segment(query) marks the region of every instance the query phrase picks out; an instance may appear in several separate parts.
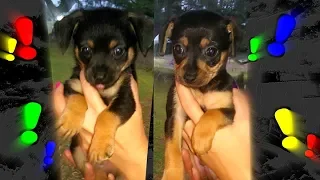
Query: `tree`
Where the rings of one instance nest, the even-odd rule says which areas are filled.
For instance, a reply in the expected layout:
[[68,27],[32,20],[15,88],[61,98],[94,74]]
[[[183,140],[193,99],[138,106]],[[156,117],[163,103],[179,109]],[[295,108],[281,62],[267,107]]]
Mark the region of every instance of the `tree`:
[[60,14],[68,12],[74,4],[79,3],[77,4],[81,4],[82,3],[78,0],[60,0],[59,6],[57,7],[53,4],[52,0],[45,0],[45,2],[49,11],[50,11],[53,16],[55,16],[55,17],[60,15]]

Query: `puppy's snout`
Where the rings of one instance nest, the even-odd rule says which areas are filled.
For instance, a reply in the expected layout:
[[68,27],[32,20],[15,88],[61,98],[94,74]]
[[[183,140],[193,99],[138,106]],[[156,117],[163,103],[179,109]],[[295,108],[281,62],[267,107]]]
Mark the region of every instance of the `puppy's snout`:
[[195,72],[190,71],[192,72],[186,72],[184,75],[184,79],[186,83],[190,83],[194,81],[196,79],[197,73]]
[[103,81],[106,77],[106,73],[102,72],[97,72],[96,75],[96,80],[99,81]]

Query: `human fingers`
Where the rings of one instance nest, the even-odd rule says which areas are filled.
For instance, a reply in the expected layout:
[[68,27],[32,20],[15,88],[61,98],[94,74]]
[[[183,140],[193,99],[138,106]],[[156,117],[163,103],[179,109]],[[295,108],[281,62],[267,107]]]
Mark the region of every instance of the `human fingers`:
[[182,132],[183,144],[183,148],[185,148],[191,150],[192,146],[191,145],[191,140],[185,131]]
[[207,176],[207,179],[210,180],[218,180],[217,176],[213,173],[214,172],[207,167],[204,167],[204,170]]
[[248,96],[242,91],[234,88],[233,91],[233,101],[235,108],[236,113],[235,117],[235,121],[236,120],[240,118],[243,119],[241,118],[247,117],[246,121],[247,120],[249,120],[250,114],[250,104]]
[[194,97],[189,89],[182,85],[177,82],[176,83],[176,90],[181,104],[184,110],[187,114],[194,122],[195,124],[199,121],[201,116],[204,114],[200,106]]
[[184,167],[185,169],[187,174],[189,175],[190,179],[193,179],[193,170],[192,172],[193,165],[191,160],[190,155],[187,149],[183,148],[182,149],[182,156]]
[[71,152],[70,150],[65,150],[63,154],[64,154],[65,157],[71,165],[75,167],[76,165]]
[[183,139],[186,144],[188,149],[193,153],[194,152],[192,146],[191,139],[194,127],[195,127],[194,122],[193,124],[192,120],[188,120],[185,124],[184,129],[182,135]]
[[200,159],[196,156],[194,154],[194,168],[196,168],[198,172],[200,179],[206,179],[207,177],[207,175],[205,171],[205,166],[202,166],[200,162]]
[[85,96],[87,104],[88,104],[88,108],[93,108],[98,114],[106,108],[106,106],[103,101],[98,91],[92,86],[91,85],[86,79],[84,73],[83,69],[80,73],[80,80],[84,96]]
[[205,163],[207,167],[213,171],[217,176],[218,177],[224,177],[224,179],[232,179],[227,168],[223,164],[221,158],[217,152],[213,151],[209,151],[209,153],[205,154],[200,156],[201,160]]
[[201,176],[200,173],[197,168],[193,167],[195,168],[192,168],[192,172],[193,180],[201,180]]
[[52,92],[53,104],[53,109],[56,117],[60,117],[62,113],[65,108],[66,104],[66,100],[64,96],[64,85],[59,82],[58,81],[55,85],[55,87]]
[[115,180],[115,178],[113,174],[109,173],[108,176],[108,180]]
[[191,139],[193,132],[193,131],[195,127],[195,125],[193,121],[188,120],[185,124],[184,128],[184,132],[188,135],[189,139]]
[[84,180],[95,180],[95,175],[93,167],[90,163],[86,163],[85,165]]
[[131,87],[133,94],[136,105],[136,109],[140,111],[141,109],[141,107],[139,95],[138,85],[134,78],[131,76]]

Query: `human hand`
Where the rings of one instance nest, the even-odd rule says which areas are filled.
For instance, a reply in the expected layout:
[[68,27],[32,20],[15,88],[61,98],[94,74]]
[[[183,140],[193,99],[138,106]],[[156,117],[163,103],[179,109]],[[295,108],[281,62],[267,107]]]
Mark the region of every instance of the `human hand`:
[[[204,165],[198,157],[191,152],[186,142],[187,141],[183,141],[182,154],[182,158],[184,163],[184,167],[186,171],[189,176],[190,180],[204,180],[202,179],[211,180],[218,180],[218,179],[211,169]],[[184,131],[183,133],[184,139],[188,140],[187,134]],[[190,123],[192,123],[191,121],[187,121],[185,126],[189,126]],[[189,128],[185,127],[185,130],[191,130],[193,129]]]
[[[250,121],[250,108],[248,98],[239,89],[233,89],[233,101],[236,113],[234,119],[234,123],[217,131],[213,140],[211,150],[206,154],[200,156],[201,161],[208,167],[213,170],[220,180],[224,180],[226,175],[231,179],[251,179],[251,164]],[[191,139],[193,130],[196,124],[204,113],[199,105],[191,93],[189,89],[176,82],[177,93],[181,103],[188,116],[190,117],[192,121],[188,121],[184,129],[183,139],[190,149],[192,148],[190,139]],[[206,175],[202,169],[189,162],[192,161],[187,157],[183,157],[185,166],[189,166],[187,170],[188,174],[192,177],[194,173],[199,175],[200,177]],[[190,163],[192,165],[193,171],[190,171]]]
[[[115,174],[120,173],[127,179],[145,179],[148,145],[147,138],[145,134],[142,117],[142,111],[139,99],[137,84],[132,77],[131,85],[136,105],[136,110],[130,120],[118,128],[115,139],[115,151],[112,157],[108,161],[103,162],[103,166],[107,173],[115,175]],[[79,134],[82,140],[81,147],[84,152],[87,152],[91,142],[97,117],[106,107],[97,90],[93,87],[85,80],[83,70],[80,75],[80,79],[83,91],[87,101],[88,107],[82,129]],[[63,85],[61,85],[55,89],[53,93],[54,113],[59,117],[64,110],[66,102],[63,93]],[[70,150],[66,150],[64,154],[71,163],[73,163],[73,159]],[[88,173],[91,174],[93,170],[91,165],[87,164]],[[92,178],[92,175],[87,177]]]

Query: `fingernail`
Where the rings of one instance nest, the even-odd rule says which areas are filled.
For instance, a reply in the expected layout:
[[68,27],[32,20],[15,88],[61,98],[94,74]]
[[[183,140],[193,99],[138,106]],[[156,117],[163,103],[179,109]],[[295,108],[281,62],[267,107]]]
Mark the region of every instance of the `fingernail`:
[[61,84],[61,82],[57,82],[55,85],[55,89],[59,87]]

